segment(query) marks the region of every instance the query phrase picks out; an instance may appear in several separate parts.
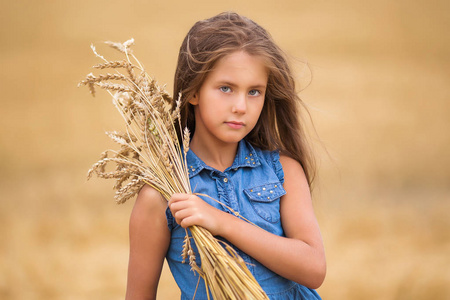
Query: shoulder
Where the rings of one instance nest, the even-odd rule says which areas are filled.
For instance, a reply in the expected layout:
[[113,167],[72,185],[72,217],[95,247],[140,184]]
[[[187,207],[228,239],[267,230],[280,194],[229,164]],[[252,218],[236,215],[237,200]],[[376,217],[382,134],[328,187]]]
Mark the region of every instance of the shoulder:
[[306,176],[302,166],[301,165],[298,161],[294,159],[289,156],[282,154],[280,156],[280,162],[282,166],[284,172],[285,178],[285,180],[294,180],[297,182],[308,185]]
[[144,217],[157,214],[164,213],[167,207],[167,202],[156,189],[146,184],[142,188],[138,194],[135,203],[132,214],[132,218],[135,217],[140,217],[140,216]]
[[154,188],[147,184],[145,184],[139,192],[137,198],[137,200],[143,201],[144,202],[148,204],[146,205],[151,205],[152,203],[157,204],[164,203],[165,201],[160,193]]
[[143,198],[147,199],[152,198],[162,198],[161,194],[154,188],[151,186],[147,184],[145,184],[141,189],[138,194],[138,198]]
[[280,154],[279,156],[280,162],[282,165],[284,169],[299,169],[303,170],[303,169],[298,161],[289,156],[284,154]]

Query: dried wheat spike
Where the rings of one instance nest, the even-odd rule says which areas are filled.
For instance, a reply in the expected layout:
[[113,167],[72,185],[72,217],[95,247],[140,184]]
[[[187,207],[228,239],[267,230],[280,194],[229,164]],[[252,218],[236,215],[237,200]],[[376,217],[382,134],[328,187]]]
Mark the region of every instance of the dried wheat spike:
[[188,251],[191,250],[190,239],[189,235],[188,234],[186,229],[186,236],[185,234],[182,250],[182,255],[181,253],[182,259],[182,263],[185,263],[186,259],[187,257],[188,259]]
[[125,60],[121,61],[111,61],[104,63],[98,64],[93,66],[93,68],[101,69],[110,68],[126,68],[129,63]]
[[116,203],[120,204],[124,203],[130,198],[137,194],[141,188],[145,183],[144,182],[141,178],[133,178],[130,182],[118,190],[115,195]]
[[89,180],[94,172],[98,174],[98,172],[104,172],[105,166],[107,163],[108,162],[104,159],[107,159],[108,151],[105,151],[101,153],[101,155],[99,161],[96,162],[88,171],[87,176],[87,180]]
[[169,148],[166,142],[161,145],[161,152],[160,150],[161,155],[160,158],[161,160],[164,164],[165,168],[168,173],[169,174],[173,174],[173,165],[170,160],[169,155]]
[[183,135],[183,150],[186,155],[189,150],[190,136],[190,132],[188,128],[189,127],[185,127]]
[[130,80],[137,85],[138,85],[136,76],[133,70],[134,67],[135,69],[135,67],[132,63],[128,62],[125,67],[128,73]]
[[122,43],[107,41],[104,43],[115,49],[123,53],[127,53],[131,55],[132,51],[129,47],[133,45],[134,45],[134,40],[132,37],[132,39],[125,41],[127,42]]
[[138,140],[137,139],[134,135],[122,132],[114,131],[107,131],[106,134],[112,139],[123,146],[129,147],[130,141],[135,142]]
[[195,255],[192,249],[191,248],[188,252],[189,258],[189,264],[191,268],[192,271],[196,272],[202,277],[204,277],[204,273],[202,269],[197,265]]
[[171,116],[173,121],[177,120],[181,120],[180,112],[181,108],[181,93],[179,93],[178,99],[175,101],[176,105],[174,110],[173,108],[172,114]]
[[145,81],[146,77],[146,72],[142,70],[141,71],[137,77],[136,78],[136,83],[141,89],[143,86],[143,82]]
[[106,165],[111,162],[117,163],[121,163],[128,168],[136,168],[136,167],[129,159],[123,158],[114,157],[110,158],[106,157],[106,158],[101,159],[96,163],[92,166],[87,175],[88,179],[91,177],[94,172],[101,178],[102,174],[106,174],[105,169]]
[[126,81],[127,79],[127,77],[121,74],[113,74],[109,73],[105,74],[101,74],[96,77],[91,73],[87,75],[85,80],[83,80],[79,83],[79,87],[81,85],[92,84],[96,82],[100,82],[110,80],[117,80]]
[[130,172],[130,173],[125,175],[120,178],[117,179],[113,187],[113,190],[120,190],[125,182],[129,179],[131,175],[135,173],[136,172]]
[[129,87],[122,84],[107,83],[99,82],[100,83],[96,83],[96,85],[102,88],[107,90],[125,92],[134,93],[134,91],[130,88]]
[[129,152],[130,147],[129,142],[130,144],[130,139],[127,135],[127,134],[114,131],[105,133],[115,142],[119,144],[124,147],[126,147]]
[[89,89],[91,94],[95,97],[95,89],[94,84],[96,77],[92,74],[94,73],[88,73],[90,74],[86,75],[86,79],[78,83],[78,87],[80,87],[82,85],[88,85]]

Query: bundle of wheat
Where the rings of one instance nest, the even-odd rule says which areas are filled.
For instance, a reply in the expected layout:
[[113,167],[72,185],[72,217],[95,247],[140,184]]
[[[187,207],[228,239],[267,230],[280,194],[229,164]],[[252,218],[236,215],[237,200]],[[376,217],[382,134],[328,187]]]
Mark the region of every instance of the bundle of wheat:
[[[175,127],[180,125],[180,97],[178,98],[176,108],[172,109],[172,97],[150,77],[129,48],[135,41],[132,39],[122,43],[107,42],[107,44],[123,53],[126,58],[122,61],[109,61],[97,53],[94,46],[91,46],[94,54],[104,62],[93,67],[97,69],[114,69],[114,74],[109,73],[96,76],[90,72],[80,84],[88,86],[92,95],[95,95],[95,87],[100,87],[108,91],[113,96],[113,103],[125,121],[126,125],[126,132],[107,132],[110,138],[120,146],[120,150],[108,150],[102,153],[101,159],[88,171],[88,179],[95,173],[100,178],[115,178],[116,202],[122,203],[137,194],[144,184],[148,184],[160,192],[167,201],[173,193],[191,193],[186,163],[186,154],[189,149],[189,130],[185,128],[181,146],[178,140]],[[213,237],[211,233],[201,227],[193,226],[189,229],[196,245],[201,259],[201,268],[196,264],[195,254],[192,249],[189,236],[187,232],[182,253],[184,259],[189,258],[189,264],[205,281],[206,289],[209,299],[209,290],[214,299],[269,299],[251,274],[242,258],[229,246]],[[108,164],[115,164],[115,171],[105,171]]]

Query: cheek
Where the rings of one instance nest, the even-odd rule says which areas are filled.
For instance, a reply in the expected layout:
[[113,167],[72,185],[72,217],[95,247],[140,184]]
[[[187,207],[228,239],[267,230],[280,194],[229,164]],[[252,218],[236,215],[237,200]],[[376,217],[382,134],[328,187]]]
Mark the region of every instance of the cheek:
[[251,124],[253,128],[258,122],[261,119],[262,115],[262,109],[260,108],[256,109],[252,112]]
[[256,120],[256,122],[261,118],[263,114],[264,102],[258,107],[257,113],[254,113],[257,115]]
[[257,110],[257,114],[260,115],[261,115],[264,107],[264,101],[263,101],[258,105]]

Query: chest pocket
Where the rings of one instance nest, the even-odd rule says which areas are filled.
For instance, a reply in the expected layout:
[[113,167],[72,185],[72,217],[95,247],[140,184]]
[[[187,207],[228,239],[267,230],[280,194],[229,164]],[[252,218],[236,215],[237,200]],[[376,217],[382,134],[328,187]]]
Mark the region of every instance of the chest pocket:
[[244,193],[247,195],[254,210],[260,217],[269,222],[274,223],[278,222],[280,219],[280,203],[279,198],[287,193],[280,182],[272,183],[263,185],[246,189],[244,189]]

